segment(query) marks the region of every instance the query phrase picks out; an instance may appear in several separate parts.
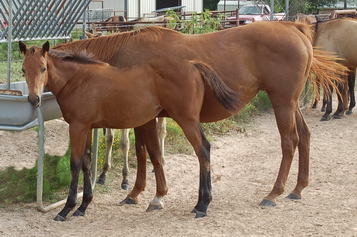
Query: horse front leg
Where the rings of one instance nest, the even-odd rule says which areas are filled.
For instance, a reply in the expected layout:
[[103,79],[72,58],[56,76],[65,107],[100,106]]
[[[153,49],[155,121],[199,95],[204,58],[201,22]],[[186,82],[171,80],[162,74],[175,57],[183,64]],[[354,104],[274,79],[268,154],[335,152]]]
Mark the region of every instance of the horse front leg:
[[80,170],[83,166],[84,161],[83,160],[84,156],[86,156],[85,152],[89,151],[85,151],[86,145],[86,141],[88,134],[91,131],[86,129],[78,130],[77,126],[70,124],[69,131],[70,135],[71,149],[70,168],[71,172],[71,177],[72,177],[69,191],[66,203],[64,207],[57,215],[54,219],[56,221],[64,221],[71,210],[76,206],[78,185],[78,181]]
[[130,129],[122,129],[120,143],[120,147],[122,151],[123,155],[123,166],[122,173],[123,177],[121,185],[121,188],[124,190],[128,190],[130,187],[128,179],[129,171],[129,167],[128,158],[130,145],[129,136]]
[[74,212],[73,216],[84,216],[87,208],[93,198],[92,188],[91,179],[91,172],[90,168],[91,162],[91,155],[92,135],[92,129],[88,134],[86,145],[85,152],[82,165],[83,178],[84,186],[82,202],[79,208]]
[[[280,104],[273,99],[271,98],[281,138],[282,158],[277,178],[273,188],[271,192],[260,202],[260,206],[276,206],[276,198],[281,195],[284,191],[288,176],[292,161],[298,142],[298,134],[296,126],[296,122],[295,113],[297,105],[293,102],[288,104],[279,106],[275,106],[275,104]],[[278,98],[281,104],[282,100]]]
[[114,139],[114,134],[113,129],[107,128],[106,130],[105,128],[106,144],[106,150],[105,159],[104,161],[102,173],[100,175],[97,181],[98,184],[104,185],[106,180],[106,175],[111,166],[112,147]]
[[308,186],[309,180],[309,174],[310,152],[310,141],[311,133],[304,119],[300,109],[296,113],[296,118],[297,128],[299,139],[298,145],[299,157],[299,167],[298,171],[297,184],[293,191],[286,198],[293,199],[301,199],[302,196],[301,193],[304,188]]

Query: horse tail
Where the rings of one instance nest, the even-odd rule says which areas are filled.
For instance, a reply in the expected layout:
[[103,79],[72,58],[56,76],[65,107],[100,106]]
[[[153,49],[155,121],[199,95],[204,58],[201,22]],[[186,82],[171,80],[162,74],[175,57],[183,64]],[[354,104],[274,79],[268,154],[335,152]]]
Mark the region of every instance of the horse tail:
[[346,75],[350,69],[337,62],[341,59],[334,54],[315,48],[313,50],[313,55],[312,64],[310,70],[309,79],[313,85],[314,91],[318,96],[318,84],[322,86],[324,90],[328,93],[332,93],[331,90],[331,86],[338,94],[337,84],[345,81],[338,75]]
[[[314,47],[312,62],[309,75],[309,78],[313,86],[313,89],[316,95],[318,95],[319,89],[318,84],[322,86],[327,93],[331,93],[331,87],[339,94],[339,91],[336,84],[343,82],[343,79],[337,75],[345,75],[349,72],[348,68],[339,63],[337,63],[343,59],[337,57],[336,55],[331,52],[327,52],[319,49]],[[314,25],[308,25],[303,23],[299,23],[293,22],[294,26],[301,32],[305,35],[312,45],[314,44],[315,32]]]
[[219,102],[224,107],[229,110],[234,111],[237,109],[240,102],[237,98],[237,93],[231,89],[227,86],[213,69],[207,65],[206,64],[194,61],[191,61],[191,62],[201,74],[204,80],[209,86],[213,92],[214,96]]

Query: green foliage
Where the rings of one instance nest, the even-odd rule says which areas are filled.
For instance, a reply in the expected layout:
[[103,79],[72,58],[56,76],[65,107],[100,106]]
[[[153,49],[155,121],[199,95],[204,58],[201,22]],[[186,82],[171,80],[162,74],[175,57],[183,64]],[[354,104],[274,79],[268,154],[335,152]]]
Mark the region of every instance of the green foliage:
[[223,16],[219,14],[218,18],[214,18],[208,10],[206,10],[199,15],[195,13],[191,16],[190,15],[189,20],[182,20],[180,16],[178,16],[175,12],[171,10],[166,13],[166,15],[171,17],[174,19],[169,21],[170,27],[175,29],[177,25],[180,25],[181,31],[182,33],[191,34],[199,34],[212,32],[217,31],[220,24],[220,20],[221,20]]
[[[35,166],[30,169],[15,170],[12,166],[0,172],[0,180],[2,181],[0,184],[0,203],[32,202],[36,200],[37,184],[37,161]],[[44,167],[43,190],[43,200],[47,201],[52,200],[58,200],[63,198],[59,192],[68,187],[70,183],[71,176],[69,170],[69,152],[67,152],[65,156],[61,157],[57,156],[50,156],[46,154],[44,158]]]

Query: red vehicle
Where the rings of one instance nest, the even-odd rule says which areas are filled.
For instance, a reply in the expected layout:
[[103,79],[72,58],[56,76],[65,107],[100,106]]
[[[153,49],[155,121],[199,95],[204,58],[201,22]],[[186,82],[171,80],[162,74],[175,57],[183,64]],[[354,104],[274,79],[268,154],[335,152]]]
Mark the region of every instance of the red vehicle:
[[[239,20],[239,25],[244,25],[257,21],[270,21],[271,17],[271,11],[269,6],[267,5],[245,5],[247,6],[242,6],[239,10],[239,17],[238,22]],[[285,14],[283,13],[277,13],[273,15],[274,20],[283,20]],[[229,18],[229,24],[232,25],[237,25],[237,20],[236,16],[233,16]]]

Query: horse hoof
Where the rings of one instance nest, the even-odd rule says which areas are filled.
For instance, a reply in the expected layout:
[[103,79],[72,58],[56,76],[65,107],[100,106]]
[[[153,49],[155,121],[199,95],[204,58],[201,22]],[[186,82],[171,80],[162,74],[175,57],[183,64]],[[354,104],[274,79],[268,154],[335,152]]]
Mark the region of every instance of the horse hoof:
[[319,120],[322,121],[329,121],[330,119],[330,117],[323,117]]
[[298,200],[302,198],[298,195],[293,193],[290,193],[286,198],[294,200]]
[[131,204],[137,204],[138,202],[138,201],[130,197],[126,197],[123,201],[120,202],[120,205]]
[[146,212],[150,212],[155,210],[159,210],[163,209],[163,206],[161,205],[156,204],[158,205],[156,205],[150,204],[146,211]]
[[58,215],[53,219],[56,221],[64,221],[67,219],[63,217],[59,215]]
[[341,115],[333,115],[333,119],[342,119],[344,117]]
[[325,108],[321,108],[321,112],[325,112],[327,110]]
[[73,214],[73,216],[84,216],[85,214],[85,213],[80,211],[77,209]]
[[123,190],[129,190],[130,189],[130,185],[128,184],[122,184],[121,187]]
[[101,178],[97,178],[99,179],[95,182],[98,184],[103,185],[105,184],[105,179]]
[[268,199],[263,199],[259,205],[259,206],[268,207],[272,207],[276,206],[276,203],[275,202]]
[[195,213],[195,215],[196,213],[195,218],[201,218],[207,216],[207,213],[203,212],[201,212],[197,210],[194,208],[191,213]]
[[347,112],[346,110],[346,115],[350,115],[354,113],[353,112],[352,110],[348,110]]

